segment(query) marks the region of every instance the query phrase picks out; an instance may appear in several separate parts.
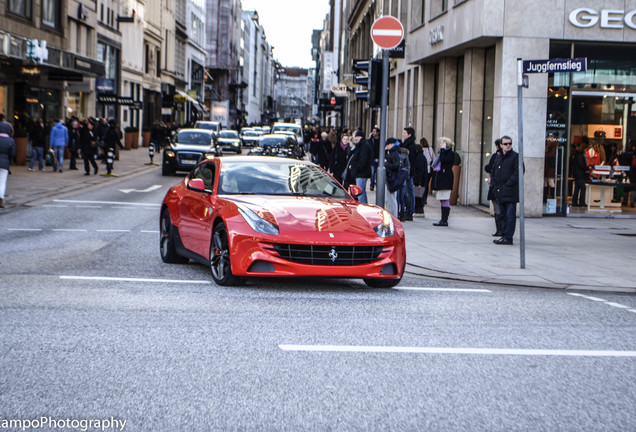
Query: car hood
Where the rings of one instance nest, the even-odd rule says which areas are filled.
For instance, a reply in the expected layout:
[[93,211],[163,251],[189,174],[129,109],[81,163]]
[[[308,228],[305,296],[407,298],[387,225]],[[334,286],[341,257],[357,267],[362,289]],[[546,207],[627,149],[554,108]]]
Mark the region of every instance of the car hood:
[[176,151],[187,151],[200,152],[202,153],[214,150],[214,145],[207,146],[203,145],[199,145],[179,143],[171,143],[171,148]]
[[221,143],[231,143],[239,141],[239,138],[218,138],[218,142]]
[[253,196],[239,196],[226,199],[238,205],[244,205],[258,214],[270,214],[275,220],[281,235],[297,236],[298,240],[305,238],[308,234],[321,232],[333,234],[338,233],[375,235],[373,228],[381,223],[383,209],[376,206],[364,205],[352,200],[329,198],[294,197],[290,196],[281,197],[269,196],[265,197]]

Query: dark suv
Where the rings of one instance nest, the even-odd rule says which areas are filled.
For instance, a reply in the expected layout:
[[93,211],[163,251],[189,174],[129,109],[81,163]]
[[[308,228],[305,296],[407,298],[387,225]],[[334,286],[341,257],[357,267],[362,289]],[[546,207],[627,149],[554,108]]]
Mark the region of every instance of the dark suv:
[[207,157],[221,156],[222,152],[216,145],[214,140],[212,131],[203,129],[181,129],[176,134],[171,141],[169,146],[163,150],[162,175],[171,175],[178,171],[190,171],[200,161]]

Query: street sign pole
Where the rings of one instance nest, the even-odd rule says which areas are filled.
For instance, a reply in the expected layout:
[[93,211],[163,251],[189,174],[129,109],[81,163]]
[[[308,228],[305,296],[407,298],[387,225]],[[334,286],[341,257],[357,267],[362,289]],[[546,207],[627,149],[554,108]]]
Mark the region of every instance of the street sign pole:
[[519,174],[519,184],[520,228],[520,268],[525,270],[525,217],[524,180],[524,163],[523,140],[523,104],[522,100],[524,83],[523,64],[523,60],[519,57],[517,60],[518,72],[518,132]]
[[382,79],[382,84],[380,124],[380,141],[379,158],[377,174],[376,205],[384,207],[385,203],[385,187],[386,181],[384,161],[385,157],[385,148],[387,128],[388,93],[389,69],[389,50],[383,48],[382,52],[383,56]]
[[390,50],[396,48],[403,41],[404,35],[404,29],[401,23],[397,18],[390,16],[382,16],[375,21],[371,27],[371,37],[374,43],[382,49],[382,82],[381,97],[380,142],[379,157],[377,173],[377,182],[376,205],[384,207],[385,203],[385,193],[386,175],[384,163],[387,126],[388,91],[389,81],[389,64]]

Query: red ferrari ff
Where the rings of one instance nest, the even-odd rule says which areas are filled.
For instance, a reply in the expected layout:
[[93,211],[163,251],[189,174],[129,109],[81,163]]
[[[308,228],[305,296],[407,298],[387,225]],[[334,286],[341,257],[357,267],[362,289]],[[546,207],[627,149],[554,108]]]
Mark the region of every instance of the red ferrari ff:
[[243,156],[230,158],[210,158],[199,163],[182,182],[169,189],[162,203],[160,217],[160,251],[162,260],[167,263],[185,263],[190,259],[209,266],[214,280],[218,285],[239,285],[249,277],[285,277],[308,276],[362,278],[369,287],[393,287],[401,281],[405,266],[405,236],[402,224],[382,207],[359,203],[353,198],[362,192],[357,186],[351,186],[348,192],[326,172],[313,163],[285,158],[261,156]]

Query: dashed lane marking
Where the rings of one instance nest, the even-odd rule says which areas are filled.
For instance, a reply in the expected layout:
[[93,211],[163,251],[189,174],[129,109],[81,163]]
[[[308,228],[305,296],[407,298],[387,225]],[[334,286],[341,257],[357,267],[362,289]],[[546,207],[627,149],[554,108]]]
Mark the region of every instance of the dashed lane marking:
[[137,282],[167,283],[192,284],[211,284],[211,281],[197,280],[184,280],[162,279],[134,278],[109,277],[99,276],[59,276],[60,279],[67,280],[80,280],[103,281],[114,281]]
[[393,290],[416,291],[426,291],[449,292],[459,292],[482,293],[489,293],[493,291],[484,289],[473,289],[451,288],[446,288],[424,287],[394,287]]
[[567,293],[567,294],[572,296],[584,298],[592,301],[604,303],[606,305],[616,308],[628,310],[632,312],[636,311],[631,309],[630,310],[631,306],[629,306],[614,302],[611,302],[601,298],[589,296],[577,293]]
[[160,207],[162,204],[152,203],[141,203],[129,202],[107,201],[94,201],[72,200],[53,200],[57,203],[78,204],[88,204],[111,205],[118,205],[131,206],[154,207]]
[[479,355],[520,356],[554,356],[577,357],[636,357],[636,351],[596,350],[572,350],[550,349],[516,349],[494,348],[481,348],[427,347],[374,346],[329,345],[298,345],[282,344],[278,347],[284,351],[319,352],[375,353],[398,353],[423,354]]

